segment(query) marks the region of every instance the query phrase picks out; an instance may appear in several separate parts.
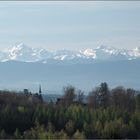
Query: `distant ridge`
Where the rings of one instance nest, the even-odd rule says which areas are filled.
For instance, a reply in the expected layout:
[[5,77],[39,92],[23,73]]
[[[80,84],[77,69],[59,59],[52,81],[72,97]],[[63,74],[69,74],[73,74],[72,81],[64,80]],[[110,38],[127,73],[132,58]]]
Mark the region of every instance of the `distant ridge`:
[[11,61],[11,60],[27,62],[33,62],[48,63],[52,63],[60,61],[62,62],[73,63],[84,63],[100,61],[106,60],[107,61],[129,60],[138,59],[140,58],[140,48],[136,48],[128,50],[126,49],[117,49],[112,47],[108,47],[103,45],[96,48],[88,48],[82,51],[81,50],[77,51],[65,50],[66,49],[54,51],[49,51],[46,49],[41,48],[37,48],[29,47],[23,43],[21,43],[0,51],[0,62]]

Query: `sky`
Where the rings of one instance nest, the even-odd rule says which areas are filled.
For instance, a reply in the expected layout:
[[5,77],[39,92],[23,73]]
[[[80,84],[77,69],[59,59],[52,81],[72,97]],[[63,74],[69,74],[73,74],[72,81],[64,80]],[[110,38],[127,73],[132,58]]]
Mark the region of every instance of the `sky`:
[[119,48],[124,48],[128,49],[133,48],[140,47],[140,1],[86,1],[51,1],[53,2],[45,1],[40,2],[38,1],[17,1],[5,2],[1,1],[0,4],[0,49],[11,46],[17,43],[21,43],[22,42],[32,47],[40,47],[45,48],[49,50],[68,49],[76,50],[88,48],[94,48],[103,45]]

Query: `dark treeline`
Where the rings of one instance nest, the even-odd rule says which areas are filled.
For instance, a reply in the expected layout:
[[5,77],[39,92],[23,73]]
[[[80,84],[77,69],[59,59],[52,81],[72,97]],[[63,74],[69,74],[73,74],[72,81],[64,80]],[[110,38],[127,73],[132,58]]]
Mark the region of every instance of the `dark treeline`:
[[31,138],[34,139],[38,138],[39,139],[43,138],[48,139],[76,139],[111,138],[135,138],[140,139],[140,92],[133,89],[126,89],[123,87],[117,87],[113,89],[109,89],[107,83],[101,83],[99,87],[94,88],[89,94],[88,96],[85,96],[83,91],[77,90],[72,86],[68,86],[63,89],[64,93],[62,97],[55,102],[47,102],[43,101],[41,94],[34,94],[30,93],[26,90],[20,93],[5,91],[0,91],[0,138],[2,139],[6,138],[11,139],[24,139],[22,138],[29,139]]

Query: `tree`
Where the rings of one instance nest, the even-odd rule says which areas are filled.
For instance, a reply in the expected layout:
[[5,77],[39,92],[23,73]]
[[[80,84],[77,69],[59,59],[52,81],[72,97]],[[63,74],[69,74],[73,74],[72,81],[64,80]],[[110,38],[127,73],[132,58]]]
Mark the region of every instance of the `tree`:
[[85,135],[87,139],[91,139],[92,137],[92,130],[90,124],[89,124],[85,122],[84,123],[83,128]]
[[112,88],[111,94],[112,92],[112,102],[114,107],[117,108],[124,110],[126,108],[125,103],[125,99],[126,89],[125,91],[124,87],[119,86],[121,87],[117,87],[113,89]]
[[21,137],[21,136],[20,132],[18,128],[16,128],[14,135],[15,140],[16,139],[20,139]]
[[24,89],[24,94],[28,95],[29,94],[29,90],[28,89]]
[[96,109],[99,107],[98,92],[99,94],[98,88],[96,88],[90,92],[88,96],[88,103],[89,107]]
[[101,107],[105,108],[109,106],[109,96],[110,98],[109,94],[109,90],[108,86],[106,82],[103,83],[102,82],[99,88],[99,94],[98,92],[99,99],[99,103]]
[[136,91],[134,89],[128,88],[126,91],[126,107],[129,109],[126,109],[132,112],[136,111],[135,110],[135,97]]
[[72,86],[68,86],[63,88],[64,92],[64,97],[63,95],[65,103],[67,105],[68,105],[72,104],[76,96],[75,92],[75,88]]
[[103,129],[103,124],[99,121],[101,120],[97,120],[95,126],[95,131],[97,134],[98,138],[101,138],[101,134]]
[[0,139],[5,139],[6,138],[6,134],[3,128],[0,132]]
[[90,92],[89,97],[89,105],[91,105],[95,107],[93,108],[104,107],[102,108],[107,108],[109,106],[110,102],[110,96],[109,91],[110,93],[108,86],[106,82],[102,83],[101,83],[99,87],[98,87],[91,91],[93,92]]
[[76,130],[76,131],[73,136],[74,139],[85,139],[85,136],[83,132],[79,132],[79,130]]
[[126,110],[129,111],[134,112],[135,108],[135,95],[136,91],[132,89],[128,88],[130,89],[126,89],[123,87],[117,87],[113,89],[112,88],[111,94],[112,92],[112,105],[116,108],[118,108],[122,110]]
[[47,139],[48,137],[47,138],[47,133],[43,125],[40,125],[39,123],[37,124],[36,125],[36,126],[32,128],[31,129],[24,132],[24,138],[27,139]]
[[47,129],[48,132],[52,132],[53,134],[54,130],[54,127],[51,122],[48,122]]
[[72,136],[75,130],[73,121],[72,120],[68,121],[68,122],[65,126],[67,133],[71,136]]
[[55,139],[69,139],[69,137],[66,132],[62,129],[60,132],[55,132],[54,134],[55,136],[54,135]]
[[80,104],[83,102],[84,96],[84,92],[80,90],[78,90],[77,93],[77,99]]
[[135,96],[136,104],[136,111],[140,113],[140,92],[139,94],[137,94],[136,98]]

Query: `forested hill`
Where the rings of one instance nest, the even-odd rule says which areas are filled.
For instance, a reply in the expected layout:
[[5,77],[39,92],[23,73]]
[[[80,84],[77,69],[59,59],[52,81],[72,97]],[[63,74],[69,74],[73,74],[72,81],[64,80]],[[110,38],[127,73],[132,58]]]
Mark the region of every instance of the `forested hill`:
[[64,92],[63,96],[58,98],[56,102],[51,101],[49,102],[43,101],[41,94],[36,93],[34,94],[26,90],[24,92],[20,92],[0,91],[0,138],[2,139],[6,138],[11,139],[43,139],[77,139],[110,138],[121,138],[125,139],[132,138],[140,139],[140,92],[130,88],[126,89],[122,87],[117,87],[113,89],[109,89],[107,83],[101,83],[98,87],[94,88],[89,94],[86,103],[84,100],[84,92],[76,89],[72,86],[64,87],[63,92]]

